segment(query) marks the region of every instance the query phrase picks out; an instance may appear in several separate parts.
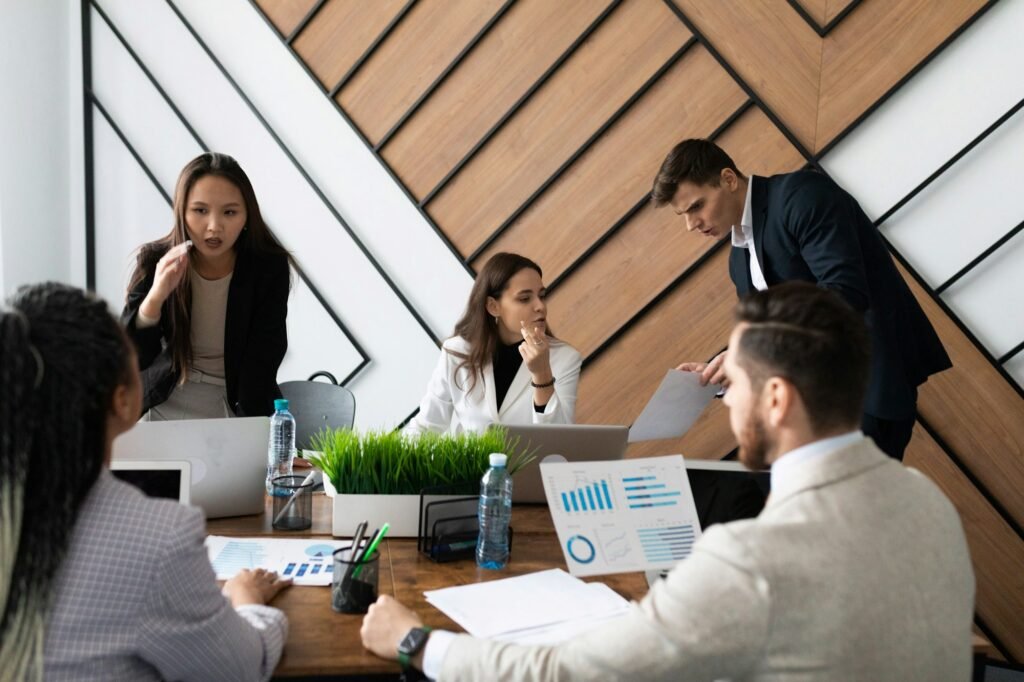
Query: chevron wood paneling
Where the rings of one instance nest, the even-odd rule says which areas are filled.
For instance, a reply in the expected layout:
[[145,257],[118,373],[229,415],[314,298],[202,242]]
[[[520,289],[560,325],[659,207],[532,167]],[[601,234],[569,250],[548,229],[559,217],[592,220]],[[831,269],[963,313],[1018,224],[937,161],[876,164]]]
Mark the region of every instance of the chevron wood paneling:
[[[503,5],[499,0],[328,1],[292,45],[329,93],[363,56],[367,57],[335,100],[372,145],[389,135],[377,152],[469,266],[478,267],[497,249],[518,251],[537,259],[545,269],[553,329],[587,356],[580,386],[577,419],[590,423],[631,423],[668,368],[684,360],[707,359],[727,340],[735,294],[726,269],[727,247],[706,256],[712,245],[689,233],[672,211],[641,204],[664,153],[682,137],[710,135],[753,95],[754,102],[716,138],[747,172],[764,175],[800,168],[814,154],[836,139],[987,6],[984,0],[796,0],[816,26],[804,19],[789,0],[560,0],[516,0],[485,35],[479,32]],[[919,414],[941,442],[918,426],[906,460],[934,479],[955,504],[964,521],[978,578],[978,617],[1012,658],[1024,658],[1021,528],[1024,518],[1024,398],[940,306],[905,273],[957,366],[921,387]],[[687,457],[721,458],[735,446],[723,404],[714,400],[702,420],[681,439],[633,445],[629,456],[683,452]],[[312,0],[254,0],[285,37],[312,6]],[[563,54],[610,7],[601,24],[561,63]],[[673,64],[668,61],[694,37],[700,40]],[[555,63],[550,77],[526,97]],[[457,64],[453,60],[479,39]],[[612,124],[610,117],[632,101]]]

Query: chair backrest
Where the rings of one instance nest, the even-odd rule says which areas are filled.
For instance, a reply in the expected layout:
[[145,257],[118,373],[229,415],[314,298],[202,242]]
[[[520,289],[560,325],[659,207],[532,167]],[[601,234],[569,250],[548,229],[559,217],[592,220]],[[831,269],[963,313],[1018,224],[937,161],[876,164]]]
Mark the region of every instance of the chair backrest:
[[346,387],[327,383],[310,381],[290,381],[279,385],[284,398],[289,399],[289,409],[296,421],[296,447],[300,449],[311,449],[311,438],[326,426],[332,428],[351,428],[354,422],[355,408],[355,397]]

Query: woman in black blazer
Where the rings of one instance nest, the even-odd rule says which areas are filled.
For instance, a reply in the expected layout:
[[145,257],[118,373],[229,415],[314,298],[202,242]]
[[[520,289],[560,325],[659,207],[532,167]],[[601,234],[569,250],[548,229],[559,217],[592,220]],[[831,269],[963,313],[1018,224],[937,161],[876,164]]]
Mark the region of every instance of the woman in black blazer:
[[226,154],[206,153],[189,162],[179,175],[174,198],[175,223],[169,235],[140,247],[121,320],[137,347],[144,392],[143,408],[151,420],[268,415],[273,412],[273,400],[281,396],[275,376],[287,348],[286,316],[290,281],[289,256],[264,223],[251,183],[237,162]]

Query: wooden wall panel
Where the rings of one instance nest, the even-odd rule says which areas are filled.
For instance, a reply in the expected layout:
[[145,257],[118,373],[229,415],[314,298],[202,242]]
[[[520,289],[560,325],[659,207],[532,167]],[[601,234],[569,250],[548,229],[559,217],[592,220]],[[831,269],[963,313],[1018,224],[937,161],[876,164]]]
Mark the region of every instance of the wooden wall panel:
[[369,3],[362,0],[329,0],[312,21],[294,41],[293,47],[327,90],[333,89],[336,85],[404,6],[404,0],[375,0]]
[[796,0],[799,4],[814,20],[820,26],[824,26],[827,22],[827,18],[826,20],[828,0]]
[[688,136],[707,136],[746,100],[746,96],[703,48],[695,46],[660,79],[614,126],[487,249],[472,263],[478,271],[490,256],[499,251],[517,251],[527,254],[545,254],[545,266],[552,277],[566,268],[650,190],[654,174],[668,149],[653,145],[638,145],[636,141],[645,139],[680,140]]
[[984,4],[984,0],[961,0],[937,3],[932,0],[866,0],[829,34],[823,45],[820,94],[815,148],[820,149],[850,124],[961,25]]
[[826,9],[824,23],[822,26],[832,21],[849,6],[860,0],[826,0]]
[[[686,232],[685,223],[669,206],[658,210],[648,204],[548,296],[552,324],[556,330],[562,327],[558,322],[570,310],[572,315],[572,342],[586,356],[608,338],[621,323],[631,317],[681,274],[711,247],[713,242],[698,234]],[[803,159],[759,110],[750,108],[718,140],[741,168],[748,172],[767,174],[800,168]],[[559,273],[552,266],[555,256],[554,249],[540,248],[537,253],[548,283]]]
[[460,173],[429,206],[429,211],[461,253],[469,254],[552,173],[682,46],[690,34],[658,0],[626,0],[521,110]]
[[280,33],[285,37],[289,36],[318,0],[259,0],[259,5]]
[[953,368],[930,378],[919,390],[918,411],[922,416],[1020,525],[1024,526],[1024,441],[1024,399],[999,374],[963,333],[942,311],[930,296],[901,268],[904,277],[938,332],[954,364]]
[[338,95],[337,100],[371,141],[376,143],[444,70],[471,39],[499,9],[502,0],[446,0],[442,2],[418,2],[394,30],[393,34],[372,56]]
[[383,149],[383,157],[396,171],[413,194],[420,199],[438,184],[441,180],[529,89],[600,13],[605,7],[594,0],[519,0],[497,26],[475,47],[471,57],[458,67]]
[[821,40],[812,28],[783,0],[749,0],[745,2],[718,2],[714,0],[674,0],[687,16],[709,40],[723,57],[782,120],[806,148],[812,147],[815,139],[815,121],[818,103]]
[[907,465],[916,468],[933,480],[955,505],[963,523],[969,546],[976,577],[976,610],[982,620],[1006,646],[1010,654],[1019,660],[1024,660],[1024,644],[1019,637],[1024,624],[1024,541],[1008,526],[956,465],[945,454],[930,436],[918,425],[915,429],[911,445],[904,460]]

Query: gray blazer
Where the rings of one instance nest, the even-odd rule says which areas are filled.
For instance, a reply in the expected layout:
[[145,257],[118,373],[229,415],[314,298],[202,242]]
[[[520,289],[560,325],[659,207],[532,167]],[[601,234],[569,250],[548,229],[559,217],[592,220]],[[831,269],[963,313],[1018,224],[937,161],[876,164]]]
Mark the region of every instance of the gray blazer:
[[82,505],[66,557],[57,576],[44,644],[44,677],[48,680],[268,680],[280,657],[287,632],[287,620],[280,610],[264,606],[245,606],[235,611],[219,590],[204,544],[205,530],[201,511],[172,501],[151,499],[104,470]]
[[974,578],[962,527],[955,509],[930,480],[884,455],[867,439],[805,463],[786,489],[775,490],[758,518],[711,527],[685,559],[624,618],[558,647],[524,647],[457,636],[444,658],[440,680],[674,680],[843,681],[967,681],[970,677]]

